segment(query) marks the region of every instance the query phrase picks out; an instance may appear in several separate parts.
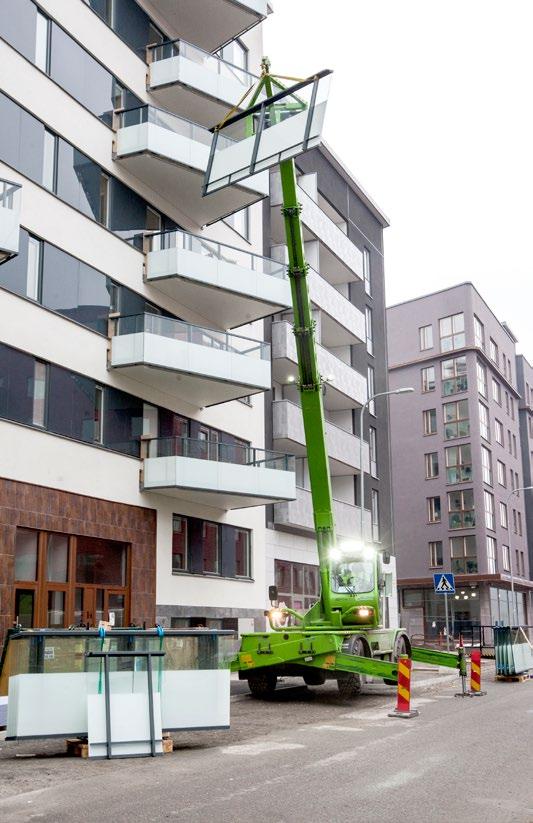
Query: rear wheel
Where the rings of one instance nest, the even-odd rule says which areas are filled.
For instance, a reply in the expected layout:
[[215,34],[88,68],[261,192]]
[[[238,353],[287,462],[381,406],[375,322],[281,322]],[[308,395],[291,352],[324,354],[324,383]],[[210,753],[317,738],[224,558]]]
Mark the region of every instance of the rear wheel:
[[[362,688],[362,678],[360,674],[350,673],[339,673],[337,680],[338,689],[340,696],[344,699],[350,699],[360,695]],[[364,641],[361,637],[354,636],[346,639],[341,647],[344,653],[360,656],[369,656],[367,647]]]
[[323,685],[326,679],[326,675],[325,671],[319,670],[311,670],[303,674],[303,680],[307,686],[316,686]]
[[248,683],[249,689],[253,697],[260,698],[266,698],[272,696],[276,688],[277,680],[277,676],[271,672],[264,671],[255,673],[248,678]]

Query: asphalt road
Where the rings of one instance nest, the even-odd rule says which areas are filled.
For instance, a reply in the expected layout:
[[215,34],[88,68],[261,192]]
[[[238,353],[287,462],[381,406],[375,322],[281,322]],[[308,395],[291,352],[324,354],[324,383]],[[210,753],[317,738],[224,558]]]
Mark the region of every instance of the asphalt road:
[[[370,685],[363,696],[347,703],[340,700],[332,683],[315,690],[287,688],[266,704],[253,700],[235,683],[232,701],[232,729],[226,732],[176,735],[174,753],[152,760],[83,761],[61,755],[63,743],[0,743],[0,821],[4,822],[37,820],[58,823],[76,821],[121,823],[173,820],[189,823],[278,823],[402,821],[472,823],[533,823],[533,680],[520,684],[494,683],[485,675],[487,696],[473,699],[454,698],[459,679],[449,676],[431,679],[428,672],[417,673],[413,704],[420,709],[420,717],[404,721],[386,716],[394,703],[394,688]],[[42,756],[28,758],[15,756],[35,753]]]

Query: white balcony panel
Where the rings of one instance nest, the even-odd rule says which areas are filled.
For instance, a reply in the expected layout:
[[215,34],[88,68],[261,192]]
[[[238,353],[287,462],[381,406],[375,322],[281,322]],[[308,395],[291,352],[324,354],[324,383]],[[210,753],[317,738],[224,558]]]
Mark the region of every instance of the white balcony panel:
[[267,0],[138,0],[139,4],[149,11],[153,9],[168,25],[170,31],[211,52],[241,34],[267,17]]
[[[274,448],[279,451],[286,452],[299,456],[306,456],[305,435],[301,407],[288,400],[278,400],[273,402],[273,434]],[[326,420],[326,436],[331,476],[341,476],[360,472],[360,441],[358,437]],[[363,462],[367,474],[369,469],[368,444],[363,442]]]
[[[237,68],[233,69],[229,64],[188,44],[179,42],[180,54],[151,62],[148,71],[148,89],[157,102],[164,108],[196,122],[210,127],[218,123],[227,115],[228,111],[238,104],[248,88],[258,79]],[[157,53],[157,49],[162,47],[156,47],[151,50]]]
[[[221,247],[221,256],[208,256],[203,252],[204,246],[198,241],[196,250],[175,247],[147,252],[146,282],[181,304],[199,313],[214,325],[225,329],[229,329],[287,309],[291,306],[291,294],[289,280],[284,276],[276,276],[252,269],[255,264],[252,256],[235,250],[234,255],[240,262],[231,261],[232,248]],[[250,266],[245,265],[247,257],[251,259]],[[259,266],[264,258],[256,258]]]
[[[301,216],[305,241],[319,240],[319,267],[321,276],[335,285],[356,281],[363,278],[363,257],[361,252],[303,188],[298,186],[297,195],[302,207]],[[279,207],[282,203],[280,176],[276,173],[271,176],[271,222],[273,243],[286,243],[283,217]]]
[[[276,504],[274,511],[274,519],[275,523],[291,528],[306,531],[314,535],[314,525],[311,492],[297,486],[296,491],[296,501]],[[354,539],[360,535],[360,508],[342,501],[334,500],[334,513],[337,538]],[[371,521],[371,513],[365,509],[364,514],[364,531],[366,540],[372,540]]]
[[[367,387],[365,377],[345,363],[323,347],[318,345],[317,352],[319,369],[323,379],[328,381],[325,390],[324,404],[327,409],[334,410],[339,410],[359,407],[367,400]],[[282,320],[272,323],[272,372],[274,380],[282,384],[294,383],[298,378],[297,357],[295,340],[291,326]]]
[[130,377],[172,395],[178,396],[197,406],[202,407],[224,402],[268,390],[271,385],[271,369],[269,360],[257,358],[238,353],[147,332],[130,333],[112,337],[110,367],[123,370]]
[[330,347],[337,347],[365,341],[365,318],[361,311],[339,292],[326,280],[316,273],[313,269],[309,269],[308,278],[309,293],[311,302],[322,311],[321,320],[321,340],[324,345]]
[[143,476],[142,487],[145,492],[151,491],[199,504],[227,510],[232,509],[263,505],[277,501],[295,500],[295,472],[261,466],[242,465],[180,456],[146,458],[143,463]]
[[21,187],[15,183],[0,179],[0,264],[18,253],[19,249],[20,219],[21,197]]
[[264,198],[268,193],[268,173],[264,172],[249,178],[242,184],[226,189],[204,198],[202,194],[203,176],[208,164],[211,134],[202,127],[163,112],[157,116],[170,124],[171,128],[152,122],[143,122],[118,128],[116,136],[116,160],[129,169],[134,175],[172,202],[186,204],[187,213],[199,226],[211,223]]

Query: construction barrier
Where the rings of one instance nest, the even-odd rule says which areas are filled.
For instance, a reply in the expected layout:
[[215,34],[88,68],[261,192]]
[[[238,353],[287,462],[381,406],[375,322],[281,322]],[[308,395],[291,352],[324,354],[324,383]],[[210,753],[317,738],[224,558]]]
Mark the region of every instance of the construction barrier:
[[487,693],[481,690],[481,652],[478,650],[472,650],[470,656],[471,666],[470,689],[470,694],[473,696],[482,696]]
[[391,717],[409,718],[419,715],[419,711],[410,707],[410,687],[412,663],[411,659],[405,655],[401,655],[398,662],[397,704],[395,709],[387,715]]

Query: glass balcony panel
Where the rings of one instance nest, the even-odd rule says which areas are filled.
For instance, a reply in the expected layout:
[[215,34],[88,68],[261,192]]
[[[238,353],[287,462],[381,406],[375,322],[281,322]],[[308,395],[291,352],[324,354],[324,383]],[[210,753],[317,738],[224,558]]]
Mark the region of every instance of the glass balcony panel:
[[19,248],[20,218],[22,186],[4,179],[0,179],[0,264],[18,254]]

